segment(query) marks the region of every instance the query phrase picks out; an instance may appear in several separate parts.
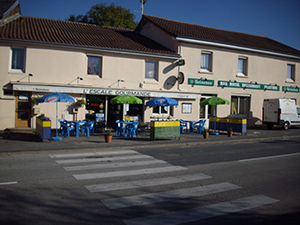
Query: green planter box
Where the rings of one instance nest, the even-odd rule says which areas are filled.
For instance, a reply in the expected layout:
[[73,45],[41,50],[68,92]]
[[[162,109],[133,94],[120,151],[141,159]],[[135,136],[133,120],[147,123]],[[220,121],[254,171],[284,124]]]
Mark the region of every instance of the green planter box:
[[50,140],[51,142],[51,121],[42,121],[41,119],[37,118],[36,121],[36,130],[37,134],[42,140],[42,141],[46,139]]
[[150,139],[168,138],[180,138],[180,121],[151,121],[150,128],[151,126],[150,133]]

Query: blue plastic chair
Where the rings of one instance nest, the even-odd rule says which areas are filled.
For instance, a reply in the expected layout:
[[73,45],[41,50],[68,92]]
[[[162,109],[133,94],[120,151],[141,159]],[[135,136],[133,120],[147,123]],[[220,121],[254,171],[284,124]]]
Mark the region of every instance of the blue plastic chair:
[[139,122],[134,122],[129,125],[127,125],[128,127],[128,135],[132,137],[130,138],[137,137],[138,137],[138,126]]
[[116,125],[116,136],[120,136],[120,138],[123,132],[123,124],[121,120],[117,120],[115,121]]
[[186,122],[181,119],[179,120],[180,122],[180,134],[184,133],[183,132],[184,127],[185,128],[187,132],[188,128],[187,122]]
[[70,137],[70,132],[73,131],[73,135],[74,137],[76,132],[75,131],[75,125],[71,122],[66,121],[65,123],[65,127],[66,131],[64,135],[65,137],[67,133],[68,137],[69,139]]
[[58,119],[58,121],[60,124],[60,129],[59,129],[61,132],[61,136],[65,136],[67,133],[66,120],[64,119]]
[[202,133],[204,129],[204,125],[206,121],[207,120],[200,120],[196,122],[193,124],[193,127],[197,129],[197,134],[202,134]]
[[94,136],[94,127],[95,121],[91,121],[86,123],[81,127],[81,135],[85,135],[86,132],[87,137],[90,137],[90,131],[92,131],[92,135]]

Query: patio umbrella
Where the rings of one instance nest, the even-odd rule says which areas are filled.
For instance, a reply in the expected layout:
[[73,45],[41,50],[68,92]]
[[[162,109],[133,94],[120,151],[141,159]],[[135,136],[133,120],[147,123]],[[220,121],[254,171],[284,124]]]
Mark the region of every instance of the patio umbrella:
[[[156,106],[160,107],[167,106],[173,106],[178,105],[178,102],[175,100],[171,98],[165,97],[160,97],[152,99],[147,102],[146,103],[147,106]],[[163,113],[162,116],[163,118]]]
[[210,134],[216,135],[218,135],[220,134],[216,132],[216,105],[225,104],[229,104],[229,101],[225,99],[218,97],[210,97],[212,98],[208,98],[201,102],[200,103],[201,106],[208,105],[213,105],[214,107],[214,132]]
[[143,101],[139,98],[134,96],[128,95],[121,95],[117,96],[111,99],[110,103],[115,104],[143,104]]
[[57,125],[58,121],[58,117],[57,102],[76,102],[76,101],[72,96],[62,93],[54,92],[56,93],[53,93],[47,94],[40,98],[36,100],[37,103],[50,102],[56,102],[56,137],[52,137],[52,140],[62,140],[62,138],[60,137],[58,137]]

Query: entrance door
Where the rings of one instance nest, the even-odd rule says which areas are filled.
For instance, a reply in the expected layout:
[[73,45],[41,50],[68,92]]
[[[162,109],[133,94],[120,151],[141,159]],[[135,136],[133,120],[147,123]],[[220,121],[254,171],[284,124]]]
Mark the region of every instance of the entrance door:
[[[213,107],[210,105],[206,105],[204,106],[200,106],[199,119],[209,119],[209,117],[213,117]],[[208,95],[206,96],[201,96],[200,102],[201,102],[208,98],[213,97],[213,95],[208,96]]]
[[15,121],[15,127],[30,127],[31,115],[30,93],[26,92],[17,92],[16,95],[16,102]]
[[123,120],[123,104],[111,104],[110,101],[114,96],[108,96],[108,109],[107,126],[115,129],[116,125],[115,121],[118,120]]

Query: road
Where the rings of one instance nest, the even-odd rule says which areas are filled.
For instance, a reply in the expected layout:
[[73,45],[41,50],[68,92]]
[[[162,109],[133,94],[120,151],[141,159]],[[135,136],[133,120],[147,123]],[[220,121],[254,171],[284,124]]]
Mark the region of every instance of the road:
[[299,210],[300,206],[300,164],[300,140],[291,138],[286,139],[255,142],[207,144],[206,145],[153,148],[86,151],[51,152],[36,154],[16,154],[0,157],[0,224],[126,224],[130,225],[137,224],[240,224],[294,224],[294,220],[300,218]]

